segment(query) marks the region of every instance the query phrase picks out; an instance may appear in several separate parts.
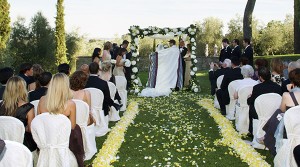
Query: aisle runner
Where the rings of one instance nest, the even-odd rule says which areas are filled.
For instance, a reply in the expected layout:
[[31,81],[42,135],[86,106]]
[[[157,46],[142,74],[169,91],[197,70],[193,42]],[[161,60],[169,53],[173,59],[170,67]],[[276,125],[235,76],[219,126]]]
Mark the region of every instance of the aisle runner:
[[110,164],[115,161],[117,160],[116,155],[124,140],[125,133],[130,124],[133,123],[134,118],[135,118],[139,111],[138,108],[138,103],[136,102],[131,102],[127,108],[127,110],[124,114],[119,122],[113,127],[108,136],[102,147],[93,162],[93,166],[96,167],[104,167],[111,166]]
[[201,99],[199,105],[203,107],[209,112],[210,116],[214,118],[215,122],[219,125],[220,131],[223,137],[223,139],[219,141],[220,144],[228,146],[234,149],[235,152],[239,155],[242,160],[252,167],[268,167],[270,166],[254,148],[247,144],[240,138],[238,134],[233,127],[231,122],[222,115],[221,115],[220,111],[213,107],[213,101],[210,99]]

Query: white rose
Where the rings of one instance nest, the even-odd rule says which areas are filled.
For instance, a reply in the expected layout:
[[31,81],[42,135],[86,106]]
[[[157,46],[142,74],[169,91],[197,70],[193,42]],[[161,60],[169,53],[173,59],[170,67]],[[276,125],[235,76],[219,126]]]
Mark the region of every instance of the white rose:
[[192,60],[193,59],[196,59],[196,56],[195,55],[191,55]]
[[197,67],[194,67],[193,70],[195,73],[197,71]]
[[132,46],[129,48],[133,51],[135,51],[136,48],[133,46]]
[[188,28],[188,32],[191,32],[193,30],[190,28]]
[[131,79],[135,79],[135,75],[131,75]]
[[111,63],[114,64],[116,64],[116,60],[112,59],[111,58]]
[[197,63],[198,62],[197,59],[194,59],[194,63]]
[[174,36],[174,33],[172,32],[167,33],[171,36]]
[[176,33],[178,34],[176,35],[181,35],[183,33],[180,31]]
[[131,35],[135,37],[137,35],[135,33],[131,33],[133,34]]
[[139,60],[141,59],[137,58],[137,62],[141,61]]
[[143,34],[146,35],[148,34],[148,31],[144,31]]
[[195,47],[197,45],[195,41],[193,44]]
[[133,65],[136,65],[136,61],[132,60],[134,61],[131,61],[132,66]]
[[133,32],[136,28],[133,26],[131,26],[130,30],[131,29]]
[[195,88],[194,91],[196,93],[200,90],[197,88]]
[[191,42],[195,42],[195,38],[191,38]]
[[190,32],[191,35],[195,35],[195,32]]
[[136,84],[138,84],[138,80],[136,79],[135,78],[133,82]]
[[196,48],[194,45],[192,48],[193,51],[197,49]]
[[125,62],[125,67],[130,67],[131,65],[131,63],[129,59],[126,59]]
[[165,33],[168,33],[170,31],[168,29],[164,29]]
[[139,40],[139,38],[135,38],[134,41],[138,46]]
[[173,31],[175,33],[178,31],[177,28],[174,28]]
[[137,93],[139,93],[139,89],[137,87],[134,92]]
[[139,72],[138,71],[138,69],[139,68],[136,67],[132,68],[132,72],[135,73]]
[[136,30],[136,34],[139,34],[139,30]]
[[195,55],[196,54],[195,51],[192,51],[192,54]]
[[181,29],[180,27],[181,31],[185,31],[185,28],[181,27]]
[[192,70],[190,73],[191,76],[194,76],[195,74],[194,70],[193,72]]
[[133,57],[137,57],[138,54],[135,52],[133,53],[132,54]]

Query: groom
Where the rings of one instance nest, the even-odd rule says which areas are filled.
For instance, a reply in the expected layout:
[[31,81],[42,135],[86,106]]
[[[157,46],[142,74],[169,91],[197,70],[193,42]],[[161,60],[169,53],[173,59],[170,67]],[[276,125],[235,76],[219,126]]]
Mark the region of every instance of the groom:
[[182,62],[183,75],[182,73],[183,79],[185,78],[186,62],[185,64],[184,58],[187,53],[187,47],[186,49],[185,44],[183,40],[181,38],[179,45],[180,54]]

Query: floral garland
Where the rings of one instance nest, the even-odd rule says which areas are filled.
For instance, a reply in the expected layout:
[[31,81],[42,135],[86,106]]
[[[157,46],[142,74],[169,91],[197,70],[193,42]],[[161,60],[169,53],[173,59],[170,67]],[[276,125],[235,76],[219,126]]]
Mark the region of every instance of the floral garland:
[[244,162],[246,162],[249,166],[254,167],[260,166],[261,167],[270,167],[271,165],[267,163],[261,155],[252,147],[243,141],[233,127],[231,122],[222,115],[220,113],[213,105],[213,101],[210,99],[204,99],[200,100],[199,105],[203,107],[209,112],[210,116],[214,118],[215,122],[219,125],[220,131],[223,137],[220,141],[217,141],[218,144],[222,144],[229,147],[233,148],[243,161]]
[[138,103],[136,102],[131,102],[127,108],[127,110],[124,114],[120,121],[114,126],[107,137],[107,138],[99,152],[93,162],[93,166],[98,167],[106,167],[111,166],[110,164],[117,160],[116,154],[117,155],[119,149],[124,141],[125,133],[130,124],[133,123],[134,118],[135,118],[139,111],[138,108]]
[[138,84],[139,82],[137,77],[138,71],[137,63],[139,60],[138,46],[139,44],[139,38],[144,38],[145,36],[149,36],[158,34],[174,36],[179,36],[185,34],[189,37],[190,43],[192,47],[191,61],[192,63],[190,75],[191,75],[190,85],[189,86],[192,91],[197,92],[201,89],[200,88],[196,79],[196,73],[198,69],[197,70],[196,64],[198,63],[195,50],[196,50],[196,35],[197,29],[195,25],[190,25],[190,27],[186,28],[173,28],[175,29],[168,28],[164,28],[150,27],[143,29],[142,29],[138,26],[131,26],[129,30],[130,31],[131,41],[131,47],[130,47],[132,54],[133,59],[131,63],[132,67],[132,71],[133,73],[131,76],[132,81],[135,94],[140,92]]

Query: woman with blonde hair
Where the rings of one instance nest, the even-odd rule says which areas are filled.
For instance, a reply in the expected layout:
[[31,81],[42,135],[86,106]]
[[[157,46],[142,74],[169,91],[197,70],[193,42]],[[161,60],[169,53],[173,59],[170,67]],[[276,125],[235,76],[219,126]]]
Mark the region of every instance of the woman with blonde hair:
[[38,107],[38,114],[42,114],[43,113],[48,112],[51,114],[62,114],[68,117],[70,120],[72,128],[70,139],[69,147],[70,149],[74,154],[77,160],[77,162],[79,166],[83,166],[84,152],[83,145],[82,136],[80,128],[76,123],[76,106],[74,102],[72,101],[73,95],[71,89],[70,91],[70,86],[69,79],[67,75],[63,73],[58,73],[53,76],[53,77],[49,84],[46,96],[43,96],[40,100]]
[[8,80],[3,96],[3,100],[0,104],[0,116],[10,116],[14,117],[18,119],[23,123],[25,128],[24,145],[30,149],[30,151],[32,151],[36,150],[37,146],[32,137],[31,130],[31,123],[35,116],[34,113],[34,106],[30,103],[28,103],[28,97],[27,88],[25,80],[18,76],[13,76]]
[[112,43],[108,41],[106,43],[105,41],[102,57],[102,62],[109,61],[111,61],[111,56],[110,51],[112,48]]

